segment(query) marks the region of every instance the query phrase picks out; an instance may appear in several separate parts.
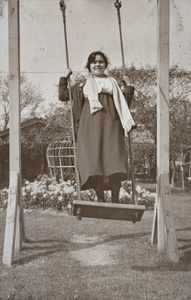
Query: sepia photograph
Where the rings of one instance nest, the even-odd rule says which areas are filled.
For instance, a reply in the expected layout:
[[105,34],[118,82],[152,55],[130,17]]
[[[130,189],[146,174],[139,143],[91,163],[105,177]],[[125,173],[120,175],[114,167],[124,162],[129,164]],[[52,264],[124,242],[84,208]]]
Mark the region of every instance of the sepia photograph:
[[0,0],[0,300],[191,300],[191,98],[191,0]]

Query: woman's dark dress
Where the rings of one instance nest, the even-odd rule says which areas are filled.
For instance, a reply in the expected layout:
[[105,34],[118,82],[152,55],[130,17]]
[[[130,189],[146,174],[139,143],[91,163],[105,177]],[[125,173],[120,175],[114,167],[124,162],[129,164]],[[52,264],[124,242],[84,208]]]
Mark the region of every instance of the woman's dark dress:
[[[74,107],[80,107],[80,104],[74,102],[83,102],[83,107],[81,113],[77,135],[77,158],[80,176],[81,186],[81,190],[92,188],[94,188],[93,179],[95,175],[104,176],[111,176],[121,181],[127,179],[127,158],[124,137],[124,132],[117,112],[114,103],[112,95],[105,93],[99,93],[99,100],[104,108],[92,115],[90,113],[89,101],[83,97],[79,90],[75,99],[76,91],[73,94]],[[66,94],[66,87],[61,86],[61,82],[60,80],[59,99],[62,101],[68,100]],[[77,119],[74,123],[78,123]],[[110,186],[106,187],[110,189]],[[75,110],[74,115],[75,117]]]

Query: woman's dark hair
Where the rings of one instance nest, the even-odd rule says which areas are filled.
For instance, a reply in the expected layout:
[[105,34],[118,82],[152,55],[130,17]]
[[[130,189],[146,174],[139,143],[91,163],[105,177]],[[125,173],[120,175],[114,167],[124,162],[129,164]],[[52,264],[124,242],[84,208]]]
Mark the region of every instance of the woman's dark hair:
[[109,62],[107,57],[103,52],[99,51],[94,51],[96,52],[92,52],[89,56],[87,62],[86,67],[90,72],[90,65],[94,60],[95,62],[96,55],[98,55],[102,56],[103,59],[105,63],[106,67],[107,67]]

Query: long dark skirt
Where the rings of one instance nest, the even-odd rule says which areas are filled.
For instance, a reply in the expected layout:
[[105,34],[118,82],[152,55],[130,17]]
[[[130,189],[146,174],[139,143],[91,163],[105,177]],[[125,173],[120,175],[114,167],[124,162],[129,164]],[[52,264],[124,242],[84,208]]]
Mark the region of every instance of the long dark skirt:
[[99,95],[99,99],[104,108],[93,115],[90,114],[89,101],[85,101],[81,116],[78,132],[77,143],[77,155],[81,186],[81,190],[85,190],[91,188],[95,188],[95,184],[94,179],[98,177],[101,178],[112,178],[112,180],[108,180],[107,185],[103,189],[111,189],[110,183],[113,179],[122,181],[127,179],[127,157],[125,148],[124,133],[118,114],[116,110],[112,96],[108,94],[101,93]]

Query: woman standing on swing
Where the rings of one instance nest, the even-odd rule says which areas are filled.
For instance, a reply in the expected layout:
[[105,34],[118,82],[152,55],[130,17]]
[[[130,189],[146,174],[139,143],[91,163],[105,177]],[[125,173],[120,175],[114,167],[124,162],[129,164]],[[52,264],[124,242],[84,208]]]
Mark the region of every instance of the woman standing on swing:
[[[80,177],[81,190],[93,188],[96,192],[98,201],[104,202],[104,189],[110,189],[112,194],[112,203],[118,203],[119,197],[119,192],[121,185],[121,181],[127,180],[127,160],[125,146],[124,133],[127,134],[136,126],[130,112],[124,96],[119,86],[114,78],[106,76],[104,73],[108,65],[108,60],[105,54],[99,50],[89,55],[86,66],[89,72],[86,82],[82,85],[77,84],[72,87],[73,108],[75,128],[77,139],[77,158]],[[73,72],[68,68],[65,72],[65,76],[60,78],[59,87],[59,101],[65,101],[69,100],[69,92],[67,86],[67,79]],[[129,100],[132,98],[133,94],[128,95]]]

